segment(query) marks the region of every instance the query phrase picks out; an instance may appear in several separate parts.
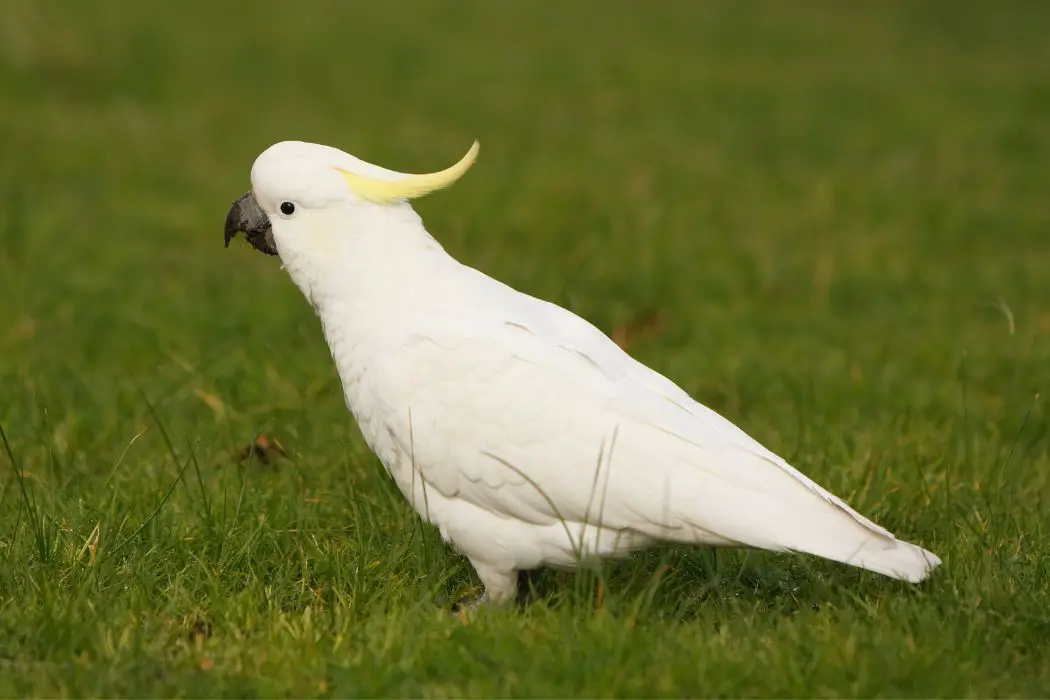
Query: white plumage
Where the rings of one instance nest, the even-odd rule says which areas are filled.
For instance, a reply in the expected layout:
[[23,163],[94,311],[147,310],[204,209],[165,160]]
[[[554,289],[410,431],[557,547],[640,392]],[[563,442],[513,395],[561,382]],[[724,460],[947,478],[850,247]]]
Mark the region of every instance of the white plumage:
[[261,153],[252,170],[253,197],[272,225],[272,238],[286,270],[319,314],[350,408],[366,440],[414,507],[471,561],[493,601],[514,596],[518,571],[546,566],[570,567],[583,558],[619,556],[658,541],[805,552],[913,582],[923,580],[941,560],[875,525],[660,374],[634,360],[595,327],[565,309],[520,293],[455,260],[430,236],[406,199],[451,183],[469,167],[477,148],[444,175],[409,176],[375,167],[333,148],[285,141]]

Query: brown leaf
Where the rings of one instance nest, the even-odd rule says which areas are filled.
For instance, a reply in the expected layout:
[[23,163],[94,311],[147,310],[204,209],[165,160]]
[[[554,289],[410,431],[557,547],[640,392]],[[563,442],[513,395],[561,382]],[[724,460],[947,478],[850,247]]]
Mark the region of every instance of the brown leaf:
[[662,333],[666,327],[666,317],[660,310],[648,310],[638,315],[627,323],[616,325],[611,334],[611,339],[624,350],[632,342],[642,338],[656,336]]
[[283,457],[287,457],[287,453],[281,444],[276,438],[263,434],[259,434],[252,443],[242,446],[236,450],[236,457],[237,461],[242,462],[246,461],[253,457],[257,458],[262,464],[269,464],[272,457],[279,455]]

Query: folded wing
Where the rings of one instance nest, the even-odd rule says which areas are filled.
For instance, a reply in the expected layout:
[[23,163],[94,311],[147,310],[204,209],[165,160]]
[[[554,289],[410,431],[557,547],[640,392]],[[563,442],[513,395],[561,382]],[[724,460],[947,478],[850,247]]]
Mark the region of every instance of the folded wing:
[[448,313],[431,317],[391,351],[389,369],[401,372],[394,404],[410,406],[414,461],[427,484],[447,496],[464,499],[502,516],[539,524],[561,521],[593,524],[663,540],[806,552],[916,582],[940,562],[929,552],[903,541],[859,514],[715,412],[698,403],[669,380],[634,360],[594,327],[560,307],[522,295],[484,277],[486,296],[470,295],[475,299],[499,297],[498,303],[482,303],[469,314]]

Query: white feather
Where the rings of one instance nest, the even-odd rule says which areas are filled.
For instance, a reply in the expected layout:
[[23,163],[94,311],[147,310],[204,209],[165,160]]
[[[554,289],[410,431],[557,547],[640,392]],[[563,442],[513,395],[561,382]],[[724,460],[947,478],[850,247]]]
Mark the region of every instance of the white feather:
[[570,567],[587,558],[619,556],[657,541],[751,547],[813,554],[910,581],[920,581],[941,562],[934,554],[899,539],[861,515],[666,378],[634,360],[595,327],[565,309],[518,292],[454,260],[432,239],[408,205],[380,206],[353,200],[331,203],[328,152],[318,151],[317,189],[326,193],[323,206],[307,207],[290,222],[274,215],[284,189],[302,194],[309,169],[296,160],[294,182],[283,184],[280,144],[261,156],[252,172],[256,196],[273,221],[274,235],[284,266],[319,313],[350,407],[367,441],[413,505],[469,558],[494,599],[511,596],[516,571],[543,566]]

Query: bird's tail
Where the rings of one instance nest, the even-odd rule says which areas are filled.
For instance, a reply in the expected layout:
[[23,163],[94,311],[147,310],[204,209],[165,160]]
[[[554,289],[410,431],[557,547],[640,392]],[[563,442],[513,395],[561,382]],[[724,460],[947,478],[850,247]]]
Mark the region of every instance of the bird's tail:
[[[688,512],[679,511],[693,528],[692,538],[682,532],[683,538],[702,543],[740,545],[777,551],[807,553],[911,582],[918,582],[928,577],[942,562],[935,554],[916,545],[896,538],[891,533],[859,515],[839,499],[827,500],[822,493],[795,490],[788,499],[783,491],[777,496],[729,487],[724,493],[710,487],[701,499],[690,499]],[[697,500],[703,501],[702,508],[696,508]]]
[[909,582],[916,583],[926,579],[941,563],[941,559],[931,552],[909,542],[870,533],[855,533],[861,535],[852,537],[846,532],[840,532],[834,537],[828,536],[812,539],[798,550]]
[[775,539],[788,549],[808,553],[914,583],[924,580],[941,564],[940,558],[924,548],[896,538],[892,533],[856,512],[843,501],[817,486],[807,494],[809,505],[799,508],[801,503],[787,507],[782,515]]

